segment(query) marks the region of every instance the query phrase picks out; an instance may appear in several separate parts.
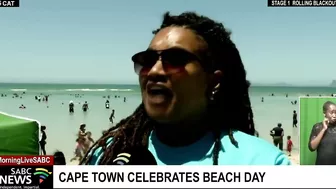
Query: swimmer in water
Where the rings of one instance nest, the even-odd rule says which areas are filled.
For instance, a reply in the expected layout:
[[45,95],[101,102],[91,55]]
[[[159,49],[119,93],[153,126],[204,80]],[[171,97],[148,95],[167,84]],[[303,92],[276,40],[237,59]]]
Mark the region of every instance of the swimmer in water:
[[88,108],[89,109],[87,101],[85,101],[85,102],[82,106],[83,111],[86,112],[87,112]]
[[74,105],[73,101],[70,101],[69,104],[69,113],[74,113]]
[[105,104],[105,108],[108,109],[110,108],[110,104],[109,100],[106,100]]

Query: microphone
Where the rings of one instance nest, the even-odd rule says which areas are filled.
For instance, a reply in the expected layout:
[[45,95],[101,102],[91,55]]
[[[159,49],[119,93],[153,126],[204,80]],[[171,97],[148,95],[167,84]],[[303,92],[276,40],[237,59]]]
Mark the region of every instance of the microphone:
[[157,164],[156,160],[152,154],[147,148],[139,147],[135,147],[124,150],[122,153],[121,153],[116,156],[118,157],[114,159],[112,165],[157,165]]

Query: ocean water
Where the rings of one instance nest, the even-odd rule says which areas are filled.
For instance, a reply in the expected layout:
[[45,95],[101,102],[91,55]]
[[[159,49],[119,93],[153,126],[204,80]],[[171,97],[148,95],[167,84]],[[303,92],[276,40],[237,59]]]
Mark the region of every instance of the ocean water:
[[[131,114],[141,102],[140,90],[138,85],[122,85],[64,84],[0,84],[0,94],[6,94],[6,97],[0,97],[0,110],[7,113],[39,120],[42,124],[47,126],[47,153],[51,154],[56,150],[62,150],[68,159],[72,158],[75,145],[76,134],[81,123],[87,123],[87,129],[93,133],[93,138],[98,139],[101,135],[102,131],[112,126],[108,119],[112,109],[115,109],[115,123]],[[261,137],[269,142],[273,142],[268,132],[281,121],[286,135],[292,136],[294,147],[294,151],[298,151],[299,145],[299,128],[292,128],[292,112],[299,109],[298,105],[293,105],[289,102],[299,99],[297,97],[306,95],[315,96],[321,95],[328,96],[336,92],[336,88],[320,87],[250,87],[250,95],[254,116],[255,125]],[[49,103],[36,101],[34,97],[41,94],[50,94]],[[71,100],[75,102],[75,113],[71,115],[68,112],[68,102]],[[89,111],[85,113],[81,111],[81,104],[86,101],[89,103]],[[110,103],[111,109],[107,110],[104,105],[108,95],[110,95]],[[25,105],[27,109],[18,109],[21,104]],[[14,92],[20,95],[18,97],[13,97]],[[80,94],[82,97],[75,97],[74,94]],[[123,97],[127,98],[127,102],[123,102]],[[264,97],[264,103],[261,102],[261,97]],[[115,96],[120,96],[120,98],[115,98]],[[273,92],[274,96],[270,96]]]

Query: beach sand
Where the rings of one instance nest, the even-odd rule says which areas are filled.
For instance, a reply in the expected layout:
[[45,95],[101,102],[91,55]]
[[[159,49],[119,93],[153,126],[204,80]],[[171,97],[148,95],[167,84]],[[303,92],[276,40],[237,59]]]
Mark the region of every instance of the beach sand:
[[291,161],[292,165],[300,165],[300,159],[299,154],[291,154],[293,155],[289,157],[290,161]]
[[[293,166],[294,165],[300,165],[300,160],[299,155],[298,153],[294,153],[290,156],[287,157],[290,159],[290,160]],[[68,162],[67,165],[77,165],[81,162],[77,161],[71,161],[73,162],[67,161]]]

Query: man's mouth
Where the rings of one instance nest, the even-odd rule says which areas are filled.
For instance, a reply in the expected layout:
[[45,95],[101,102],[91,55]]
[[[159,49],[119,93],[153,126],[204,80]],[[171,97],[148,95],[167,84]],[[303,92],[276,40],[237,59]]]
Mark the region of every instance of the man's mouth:
[[162,84],[150,83],[149,82],[146,86],[146,90],[148,98],[149,101],[154,104],[161,104],[167,102],[173,97],[173,93],[171,89],[170,89],[166,86]]

